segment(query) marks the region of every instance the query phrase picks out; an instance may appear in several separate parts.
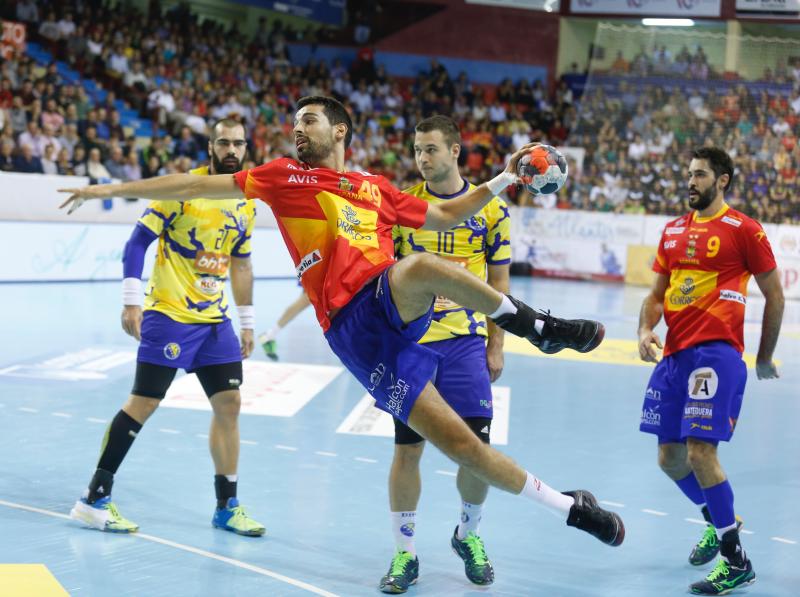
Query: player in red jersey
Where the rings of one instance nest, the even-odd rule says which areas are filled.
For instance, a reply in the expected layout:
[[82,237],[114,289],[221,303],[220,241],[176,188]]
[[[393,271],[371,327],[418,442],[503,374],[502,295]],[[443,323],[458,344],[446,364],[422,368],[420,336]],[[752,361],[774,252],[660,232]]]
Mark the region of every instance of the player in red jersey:
[[567,524],[584,530],[608,545],[621,545],[625,527],[617,514],[602,509],[589,491],[558,492],[479,439],[436,391],[431,381],[439,361],[439,354],[417,343],[430,324],[435,296],[444,296],[465,307],[491,316],[499,327],[527,339],[547,353],[570,348],[586,353],[600,344],[604,331],[601,323],[584,320],[562,320],[536,311],[510,296],[506,296],[457,265],[424,252],[395,262],[392,225],[447,231],[479,210],[505,187],[516,182],[516,162],[532,144],[515,153],[503,174],[459,197],[438,205],[398,191],[384,177],[344,169],[344,155],[352,136],[352,123],[344,106],[332,98],[317,96],[299,100],[294,129],[298,160],[282,158],[233,176],[199,177],[174,174],[144,181],[62,190],[72,195],[61,206],[80,204],[84,199],[120,196],[185,200],[198,196],[259,198],[271,207],[298,274],[333,351],[375,398],[377,406],[403,421],[464,468],[495,487],[524,496],[563,514]]
[[[730,186],[733,174],[733,161],[721,148],[705,147],[694,151],[689,168],[689,203],[694,211],[665,225],[653,267],[656,277],[652,290],[642,304],[639,325],[639,350],[642,360],[658,363],[652,375],[644,399],[640,430],[658,435],[660,467],[701,510],[708,524],[704,535],[688,557],[692,565],[705,565],[721,552],[717,567],[703,580],[690,585],[693,594],[718,595],[755,581],[752,564],[742,549],[739,538],[740,519],[734,515],[734,494],[717,457],[718,441],[730,441],[739,415],[746,381],[746,368],[741,356],[744,347],[743,328],[748,281],[753,274],[766,299],[755,373],[760,380],[779,377],[772,359],[780,328],[784,303],[782,287],[770,244],[760,224],[725,204],[724,193]],[[654,347],[663,348],[659,337],[653,330],[663,315],[668,329],[661,362]]]

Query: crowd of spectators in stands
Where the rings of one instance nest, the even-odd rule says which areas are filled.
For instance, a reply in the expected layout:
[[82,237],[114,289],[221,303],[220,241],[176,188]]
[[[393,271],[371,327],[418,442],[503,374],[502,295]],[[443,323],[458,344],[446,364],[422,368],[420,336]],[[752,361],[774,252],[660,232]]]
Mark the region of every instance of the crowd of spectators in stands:
[[[659,74],[679,76],[678,66],[701,80],[715,73],[701,47],[680,52],[674,59],[660,46],[630,58],[619,55],[610,70],[619,76],[613,93],[590,85],[578,103],[565,80],[556,81],[551,92],[541,81],[507,80],[492,88],[473,84],[465,73],[451,73],[435,60],[414,80],[394,80],[374,60],[371,50],[363,46],[352,66],[313,59],[303,67],[289,62],[289,42],[318,43],[321,33],[312,27],[302,33],[278,22],[261,23],[252,39],[209,20],[199,22],[184,4],[163,15],[157,1],[151,1],[147,16],[127,5],[106,11],[98,0],[65,3],[23,0],[3,3],[4,17],[27,22],[30,35],[58,58],[109,92],[103,101],[94,101],[83,86],[65,81],[54,64],[39,64],[25,54],[8,53],[0,68],[0,170],[134,180],[171,172],[185,172],[206,159],[208,124],[229,115],[242,119],[249,132],[249,167],[293,152],[292,118],[296,99],[305,95],[334,95],[350,106],[356,128],[348,158],[351,167],[383,173],[402,188],[418,180],[412,149],[414,124],[435,113],[452,115],[461,124],[463,173],[473,181],[487,180],[501,169],[511,150],[532,139],[584,149],[581,169],[574,161],[567,186],[556,197],[534,198],[522,190],[509,189],[515,203],[631,213],[673,214],[687,210],[685,174],[687,152],[694,146],[711,143],[723,145],[734,157],[738,172],[729,198],[730,204],[766,222],[800,222],[797,133],[800,129],[800,87],[787,95],[755,91],[744,81],[720,94],[695,86],[689,92],[637,85],[635,76]],[[118,98],[153,123],[155,133],[148,139],[137,138],[121,123]],[[769,76],[794,83],[796,72],[776,66]]]

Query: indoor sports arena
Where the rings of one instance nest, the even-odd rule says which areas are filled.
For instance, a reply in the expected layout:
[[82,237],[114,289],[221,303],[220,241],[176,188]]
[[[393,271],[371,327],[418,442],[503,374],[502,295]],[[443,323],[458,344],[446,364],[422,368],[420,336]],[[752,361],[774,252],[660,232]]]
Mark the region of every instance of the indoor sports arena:
[[798,594],[800,457],[800,0],[10,0],[0,2],[0,305],[0,597],[369,596],[625,597],[728,594],[777,597]]

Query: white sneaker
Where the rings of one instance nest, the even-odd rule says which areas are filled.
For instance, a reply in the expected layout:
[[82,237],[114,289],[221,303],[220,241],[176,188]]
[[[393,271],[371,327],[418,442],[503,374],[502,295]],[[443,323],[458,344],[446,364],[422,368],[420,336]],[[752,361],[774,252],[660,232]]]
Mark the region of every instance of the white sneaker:
[[70,511],[70,517],[75,520],[82,522],[89,526],[106,532],[127,533],[137,532],[139,526],[121,516],[111,498],[108,496],[96,501],[94,504],[89,504],[84,497],[78,500]]

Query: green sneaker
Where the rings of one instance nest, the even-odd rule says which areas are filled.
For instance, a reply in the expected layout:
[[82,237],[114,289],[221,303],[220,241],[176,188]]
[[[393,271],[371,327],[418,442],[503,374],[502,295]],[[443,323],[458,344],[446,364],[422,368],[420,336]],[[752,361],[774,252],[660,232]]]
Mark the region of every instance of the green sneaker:
[[266,340],[266,334],[262,334],[259,338],[259,342],[261,345],[266,355],[270,360],[277,361],[278,359],[278,355],[276,349],[276,340]]
[[[720,542],[717,535],[716,529],[712,524],[708,524],[701,538],[692,550],[688,559],[689,563],[695,566],[705,565],[716,557],[720,549]],[[736,520],[737,525],[736,529],[737,533],[743,526],[743,520],[737,515]]]
[[721,557],[712,571],[704,580],[694,583],[689,587],[692,594],[705,595],[725,595],[738,588],[752,584],[756,579],[752,564],[749,559],[745,559],[742,567],[738,567],[734,566]]
[[465,573],[468,579],[474,584],[484,586],[492,584],[494,580],[494,573],[493,568],[485,552],[483,541],[478,535],[473,532],[469,532],[464,540],[458,540],[457,535],[458,528],[457,526],[451,539],[451,545],[454,552],[463,560],[465,567]]
[[248,516],[245,512],[243,506],[240,505],[237,498],[229,498],[227,504],[227,508],[217,508],[212,519],[212,524],[214,527],[229,531],[246,536],[261,536],[265,534],[265,527]]
[[109,495],[89,504],[85,497],[77,501],[70,512],[70,517],[92,527],[102,531],[118,533],[132,533],[138,530],[139,526],[121,516]]
[[398,551],[393,558],[388,573],[381,579],[378,589],[384,593],[396,594],[405,593],[409,586],[417,582],[419,570],[419,565],[418,558],[409,552],[403,551]]

